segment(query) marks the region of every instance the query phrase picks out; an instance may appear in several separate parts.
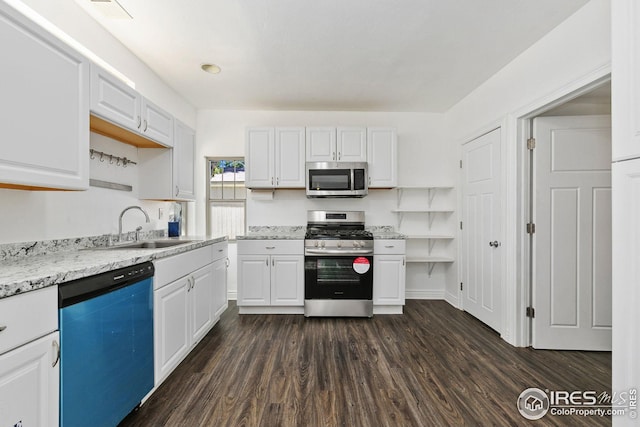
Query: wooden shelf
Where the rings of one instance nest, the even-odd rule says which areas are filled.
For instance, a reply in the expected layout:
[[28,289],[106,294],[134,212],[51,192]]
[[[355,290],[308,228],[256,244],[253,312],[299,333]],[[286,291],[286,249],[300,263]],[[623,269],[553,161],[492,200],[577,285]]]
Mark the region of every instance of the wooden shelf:
[[147,138],[127,130],[92,114],[90,116],[90,130],[93,132],[139,148],[168,148],[160,144]]

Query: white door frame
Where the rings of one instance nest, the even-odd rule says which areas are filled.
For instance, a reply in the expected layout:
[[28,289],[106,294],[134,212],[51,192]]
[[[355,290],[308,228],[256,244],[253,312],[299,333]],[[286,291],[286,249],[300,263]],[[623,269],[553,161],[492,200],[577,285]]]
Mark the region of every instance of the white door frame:
[[[501,174],[503,195],[501,203],[502,215],[503,257],[502,278],[503,282],[502,293],[503,304],[501,337],[513,346],[525,347],[530,345],[529,319],[524,315],[529,302],[529,256],[529,237],[525,231],[529,209],[529,160],[526,146],[529,130],[529,121],[540,114],[588,92],[611,79],[611,64],[609,63],[585,75],[516,110],[510,112],[503,118],[490,123],[457,141],[458,155],[461,159],[462,145],[498,127],[502,129],[502,146],[501,150],[502,168]],[[462,192],[458,190],[458,212],[462,212]],[[458,288],[457,307],[462,309],[462,293]],[[462,278],[461,263],[458,263],[458,279]],[[462,255],[462,248],[458,244],[458,260]],[[462,184],[462,173],[460,169],[458,180]],[[458,242],[462,237],[461,231],[458,230]]]

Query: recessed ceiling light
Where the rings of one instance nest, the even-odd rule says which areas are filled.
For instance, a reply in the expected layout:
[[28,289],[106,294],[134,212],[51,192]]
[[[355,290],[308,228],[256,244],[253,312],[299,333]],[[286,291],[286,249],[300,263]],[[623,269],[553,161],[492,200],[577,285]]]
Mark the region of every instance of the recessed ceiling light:
[[218,65],[212,64],[202,64],[201,67],[202,70],[209,73],[213,74],[217,74],[220,73],[221,69]]

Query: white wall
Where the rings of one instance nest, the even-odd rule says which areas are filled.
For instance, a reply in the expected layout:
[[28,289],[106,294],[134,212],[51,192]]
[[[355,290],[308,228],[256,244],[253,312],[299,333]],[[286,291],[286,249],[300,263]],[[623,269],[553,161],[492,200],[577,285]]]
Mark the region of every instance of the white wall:
[[[520,195],[523,183],[521,161],[517,145],[522,143],[518,136],[518,118],[543,107],[554,100],[570,94],[586,84],[604,77],[610,72],[611,49],[610,0],[592,0],[583,7],[450,109],[446,114],[446,132],[449,144],[455,145],[459,153],[462,144],[497,126],[503,126],[502,139],[502,180],[503,202],[502,246],[504,265],[502,272],[505,314],[502,335],[507,341],[517,345],[525,345],[526,327],[522,310],[526,278],[521,269],[524,258],[523,234],[521,216],[523,205]],[[448,300],[456,300],[458,292],[457,284],[452,282],[452,287],[447,289]]]
[[[196,233],[202,233],[206,230],[204,205],[206,200],[205,156],[245,156],[244,130],[248,126],[394,126],[398,131],[399,185],[451,185],[456,180],[457,168],[455,149],[445,143],[443,115],[422,113],[348,112],[289,111],[224,111],[208,110],[198,112],[197,145],[197,158],[202,163],[196,165]],[[303,190],[277,190],[272,200],[258,200],[250,196],[247,202],[247,225],[306,225],[306,211],[312,209],[342,209],[365,210],[367,225],[397,225],[397,216],[390,211],[396,207],[397,196],[394,190],[371,190],[367,197],[360,199],[307,199]],[[442,297],[447,281],[454,281],[458,278],[454,267],[436,269],[431,278],[427,277],[424,265],[420,268],[409,267],[407,282],[408,294]]]

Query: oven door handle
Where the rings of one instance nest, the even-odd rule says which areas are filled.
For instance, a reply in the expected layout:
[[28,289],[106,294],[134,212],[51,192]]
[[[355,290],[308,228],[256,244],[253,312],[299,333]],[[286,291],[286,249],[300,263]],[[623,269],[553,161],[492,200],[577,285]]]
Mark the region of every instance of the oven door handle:
[[372,250],[363,249],[359,250],[355,249],[351,249],[347,251],[343,250],[321,249],[305,249],[305,255],[346,255],[344,256],[353,255],[374,255]]

